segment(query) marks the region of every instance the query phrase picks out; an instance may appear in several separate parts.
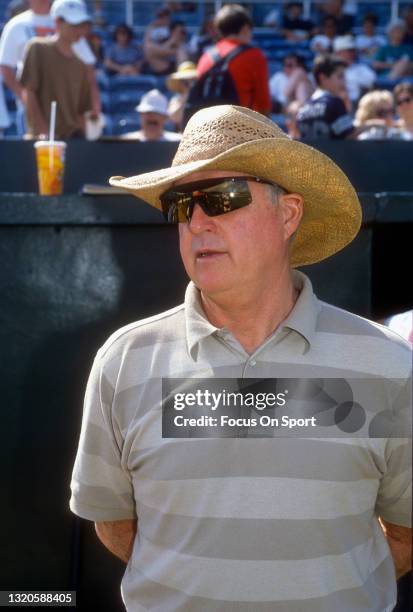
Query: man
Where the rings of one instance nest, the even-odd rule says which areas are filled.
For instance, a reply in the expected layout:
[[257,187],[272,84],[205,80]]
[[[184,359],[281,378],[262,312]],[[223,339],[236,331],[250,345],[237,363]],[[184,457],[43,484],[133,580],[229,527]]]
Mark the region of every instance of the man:
[[[207,385],[263,379],[275,383],[277,378],[358,378],[379,381],[380,391],[368,405],[371,434],[385,411],[393,412],[395,425],[409,414],[410,349],[402,339],[383,327],[317,300],[307,277],[291,268],[321,261],[347,245],[358,232],[362,215],[356,194],[342,171],[322,153],[290,138],[266,117],[241,107],[224,105],[201,110],[189,120],[171,167],[131,178],[113,177],[110,182],[162,210],[169,221],[179,223],[180,253],[190,280],[183,305],[115,332],[98,353],[88,382],[80,443],[73,473],[71,511],[96,523],[97,535],[112,552],[129,564],[121,585],[127,610],[226,610],[366,612],[392,610],[396,600],[395,562],[398,576],[410,568],[411,506],[411,450],[408,429],[395,428],[400,438],[368,437],[362,427],[361,436],[339,439],[333,426],[330,437],[294,438],[237,434],[225,429],[221,436],[211,427],[207,435],[194,432],[191,423],[179,437],[162,433],[171,384],[186,385],[199,378]],[[203,410],[199,404],[192,407],[193,414]]]
[[304,62],[297,54],[290,53],[283,58],[283,69],[275,73],[271,78],[269,82],[269,86],[272,99],[274,112],[282,112],[292,102],[297,101],[300,106],[306,102],[314,90],[314,87],[307,74]]
[[346,63],[342,60],[333,56],[327,55],[316,57],[313,67],[313,75],[317,85],[317,89],[306,104],[302,106],[297,115],[297,123],[302,139],[317,139],[321,138],[342,139],[354,137],[355,133],[352,119],[343,100],[347,98],[345,75]]
[[[228,69],[234,83],[238,96],[240,105],[250,108],[264,114],[268,114],[271,110],[271,102],[268,83],[268,65],[265,57],[260,49],[251,46],[238,54],[230,61]],[[252,40],[252,33],[253,23],[246,9],[238,4],[229,4],[222,7],[216,14],[214,23],[220,39],[214,48],[222,59],[241,45],[250,45]],[[215,62],[210,52],[206,51],[201,57],[198,63],[197,69],[199,78],[213,66]]]
[[303,6],[301,2],[288,2],[284,10],[284,13],[281,24],[281,34],[288,40],[294,42],[308,39],[315,25],[309,20],[303,18]]
[[157,27],[156,30],[149,28],[146,30],[143,43],[144,61],[142,68],[143,73],[158,75],[168,75],[176,70],[177,66],[188,59],[188,54],[186,46],[186,40],[187,34],[184,23],[176,21],[170,24],[167,31],[167,35],[165,39],[159,39],[156,34]]
[[134,139],[142,141],[180,141],[181,135],[177,133],[165,130],[165,124],[168,120],[168,99],[158,90],[154,89],[142,96],[140,104],[135,108],[140,115],[141,130],[127,133],[120,138],[125,139]]
[[377,33],[377,29],[379,21],[378,17],[376,13],[368,13],[364,15],[362,23],[362,32],[355,37],[355,44],[360,57],[366,62],[370,63],[372,59],[375,55],[379,47],[386,44],[386,38],[382,34]]
[[[19,105],[19,109],[23,111],[23,102],[22,97],[23,89],[19,80],[22,71],[24,55],[28,43],[32,38],[50,36],[55,33],[55,22],[50,13],[50,0],[29,0],[29,9],[11,19],[5,26],[0,39],[0,68],[5,84],[15,95]],[[73,52],[87,65],[87,73],[91,89],[93,114],[96,118],[101,111],[100,95],[94,70],[95,58],[82,33],[81,38],[73,44]],[[18,129],[22,135],[25,131],[21,121],[19,121]]]
[[413,71],[413,48],[410,44],[406,44],[404,40],[407,30],[406,24],[402,19],[398,19],[391,22],[387,28],[387,32],[389,43],[379,48],[373,61],[372,66],[380,76],[391,80],[395,80],[402,77],[412,75]]
[[343,7],[343,0],[327,0],[319,5],[319,10],[321,11],[321,15],[328,16],[332,16],[335,18],[337,26],[337,32],[340,36],[348,33],[352,30],[354,23],[354,16],[348,12],[346,12],[346,6]]
[[83,34],[85,25],[90,19],[85,6],[80,0],[57,0],[52,7],[52,14],[56,23],[56,36],[31,40],[28,46],[20,81],[24,91],[30,135],[38,138],[45,137],[48,132],[51,102],[55,100],[57,104],[56,127],[56,138],[61,139],[85,136],[85,113],[91,110],[90,87],[85,64],[76,57],[72,45],[80,39]]
[[334,54],[346,63],[345,76],[347,92],[351,102],[355,107],[362,94],[372,88],[376,80],[376,74],[370,67],[357,61],[357,53],[355,40],[352,35],[338,36],[334,41],[333,46]]

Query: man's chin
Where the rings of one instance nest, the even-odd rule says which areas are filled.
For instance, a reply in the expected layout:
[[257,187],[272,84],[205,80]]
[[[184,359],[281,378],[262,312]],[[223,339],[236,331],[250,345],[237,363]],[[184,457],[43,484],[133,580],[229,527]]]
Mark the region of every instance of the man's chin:
[[200,276],[196,278],[192,279],[197,288],[201,291],[204,296],[213,298],[217,296],[222,295],[231,290],[233,284],[230,280],[222,278],[207,278]]

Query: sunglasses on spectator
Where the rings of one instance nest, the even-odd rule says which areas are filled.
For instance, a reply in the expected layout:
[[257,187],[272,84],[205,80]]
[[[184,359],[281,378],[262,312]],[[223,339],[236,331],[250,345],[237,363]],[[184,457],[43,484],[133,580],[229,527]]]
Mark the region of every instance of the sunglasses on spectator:
[[404,97],[406,98],[401,98],[396,101],[396,105],[398,106],[402,106],[402,105],[411,103],[412,102],[412,98],[410,97]]
[[387,108],[389,109],[384,109],[384,108],[382,109],[378,109],[376,113],[377,117],[379,118],[383,118],[387,116],[392,116],[394,113],[393,109]]
[[278,187],[275,183],[258,177],[248,176],[239,176],[235,177],[226,177],[212,178],[176,186],[163,193],[160,198],[164,219],[170,223],[183,223],[191,220],[195,205],[199,204],[206,215],[212,217],[224,214],[244,207],[252,203],[252,198],[248,183],[253,182],[263,184],[267,184]]

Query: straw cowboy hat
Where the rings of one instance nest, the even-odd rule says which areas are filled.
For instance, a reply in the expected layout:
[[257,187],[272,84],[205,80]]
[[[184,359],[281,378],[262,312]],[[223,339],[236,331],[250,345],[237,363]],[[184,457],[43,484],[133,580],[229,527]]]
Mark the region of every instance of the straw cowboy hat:
[[182,82],[191,80],[196,78],[197,74],[196,65],[190,61],[186,61],[181,63],[178,67],[177,71],[173,73],[168,77],[166,81],[166,85],[169,90],[173,92],[181,93],[183,89],[182,86]]
[[293,267],[315,263],[332,255],[343,248],[354,239],[361,225],[361,207],[355,191],[347,177],[332,160],[316,149],[290,138],[268,118],[247,108],[228,105],[222,105],[203,109],[192,116],[185,129],[171,167],[127,178],[117,176],[110,179],[110,185],[121,187],[157,208],[161,208],[159,196],[173,186],[174,182],[197,171],[216,170],[237,171],[267,179],[276,183],[287,191],[301,194],[304,199],[304,211],[303,218],[292,243],[290,260]]

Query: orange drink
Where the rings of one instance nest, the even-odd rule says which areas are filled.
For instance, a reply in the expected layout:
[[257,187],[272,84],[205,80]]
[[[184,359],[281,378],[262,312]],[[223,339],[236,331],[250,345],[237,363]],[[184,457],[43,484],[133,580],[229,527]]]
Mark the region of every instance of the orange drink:
[[39,191],[40,195],[59,195],[63,193],[63,185],[65,162],[65,157],[66,143],[58,141],[51,142],[49,141],[39,141],[34,144],[36,152],[37,167],[38,175]]

